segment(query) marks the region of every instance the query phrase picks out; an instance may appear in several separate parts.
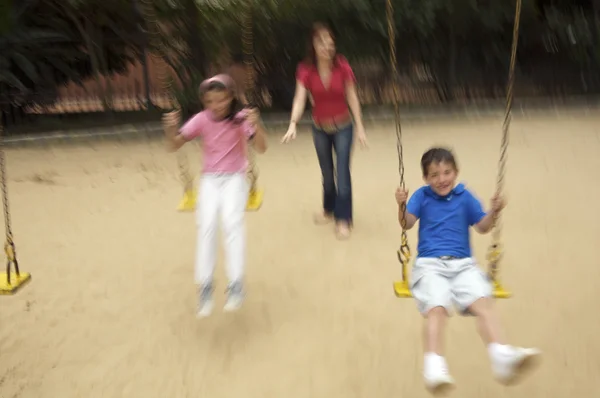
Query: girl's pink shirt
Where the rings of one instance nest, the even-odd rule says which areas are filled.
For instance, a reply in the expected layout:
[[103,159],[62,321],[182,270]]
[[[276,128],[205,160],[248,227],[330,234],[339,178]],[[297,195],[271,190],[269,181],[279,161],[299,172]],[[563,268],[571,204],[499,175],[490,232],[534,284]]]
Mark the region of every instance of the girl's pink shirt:
[[202,138],[203,162],[203,173],[234,173],[245,172],[248,164],[247,157],[247,140],[254,135],[256,130],[255,127],[245,120],[241,121],[233,120],[215,120],[212,113],[208,109],[197,114],[184,124],[180,130],[180,134],[188,141],[197,138]]

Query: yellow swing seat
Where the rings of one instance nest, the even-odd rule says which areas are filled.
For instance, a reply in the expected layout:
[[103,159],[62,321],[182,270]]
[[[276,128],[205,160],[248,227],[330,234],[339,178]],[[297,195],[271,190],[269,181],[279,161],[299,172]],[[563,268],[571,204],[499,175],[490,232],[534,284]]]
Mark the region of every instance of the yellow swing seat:
[[186,190],[183,197],[180,202],[178,206],[178,211],[187,212],[194,211],[196,207],[197,197],[197,193],[195,190],[191,189],[190,190]]
[[496,281],[492,281],[493,287],[493,297],[495,298],[502,299],[506,299],[512,297],[512,293],[505,289],[500,282]]
[[0,274],[0,295],[13,295],[31,280],[31,274],[23,272],[17,275],[17,274],[11,271],[9,283],[9,276],[5,271]]
[[[411,298],[412,296],[409,286],[408,281],[395,281],[393,285],[395,295],[399,298]],[[507,299],[512,297],[512,293],[504,288],[500,282],[494,281],[493,284],[493,297],[499,299]]]
[[400,249],[397,253],[398,259],[401,264],[402,268],[402,280],[393,283],[394,291],[395,295],[399,298],[409,298],[413,297],[410,290],[406,269],[410,261],[411,254],[410,253],[410,249],[408,245],[408,239],[404,233],[402,236],[402,245]]
[[[190,190],[185,192],[184,191],[184,195],[179,204],[177,210],[183,212],[190,212],[195,210],[197,201],[197,192],[194,190]],[[246,208],[246,210],[251,211],[255,211],[259,210],[262,205],[263,201],[264,194],[264,190],[258,188],[249,192]]]
[[246,210],[251,211],[255,211],[259,210],[262,205],[263,201],[264,194],[264,190],[263,190],[259,188],[255,188],[252,190],[250,190],[248,197],[246,208]]
[[[408,281],[397,281],[393,283],[394,291],[395,295],[399,298],[411,298],[412,296],[409,286]],[[493,284],[493,297],[499,299],[506,299],[512,297],[512,293],[504,288],[499,282],[495,281]]]
[[406,281],[397,281],[393,283],[394,291],[395,295],[399,298],[411,298],[412,296],[409,286],[408,282]]

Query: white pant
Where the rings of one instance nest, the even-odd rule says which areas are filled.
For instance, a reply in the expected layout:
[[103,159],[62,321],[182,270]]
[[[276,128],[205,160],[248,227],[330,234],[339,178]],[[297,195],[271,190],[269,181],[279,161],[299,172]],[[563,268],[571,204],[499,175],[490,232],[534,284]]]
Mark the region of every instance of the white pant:
[[423,258],[419,257],[414,263],[411,275],[411,290],[420,312],[425,315],[432,309],[436,307],[444,307],[450,315],[453,302],[462,315],[469,315],[468,308],[480,298],[491,297],[492,293],[492,286],[486,275],[476,262],[475,258],[452,259],[436,258]]
[[199,199],[197,213],[198,237],[195,277],[196,283],[201,285],[212,282],[216,263],[217,247],[217,237],[220,215],[222,231],[224,238],[226,258],[226,272],[230,282],[241,281],[244,275],[245,263],[245,232],[244,217],[249,187],[244,173],[237,173],[233,174],[203,174],[199,188]]

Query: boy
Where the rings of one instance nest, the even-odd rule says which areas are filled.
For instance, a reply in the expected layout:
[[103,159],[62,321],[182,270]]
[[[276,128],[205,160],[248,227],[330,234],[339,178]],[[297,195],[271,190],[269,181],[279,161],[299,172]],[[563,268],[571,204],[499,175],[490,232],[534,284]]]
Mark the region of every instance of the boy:
[[[494,375],[500,381],[506,383],[513,381],[530,361],[541,353],[537,350],[505,345],[501,335],[498,318],[493,308],[491,284],[472,256],[470,246],[469,227],[473,226],[477,232],[484,234],[492,230],[495,218],[504,207],[503,199],[496,196],[492,199],[490,212],[486,214],[478,200],[463,184],[456,184],[458,168],[452,151],[442,148],[433,148],[424,153],[421,160],[421,167],[426,185],[417,190],[409,199],[404,216],[407,229],[411,229],[419,219],[418,255],[413,267],[410,286],[419,310],[426,320],[424,335],[425,346],[424,375],[426,387],[435,392],[451,388],[455,382],[448,372],[446,362],[442,354],[442,343],[443,327],[448,316],[453,302],[462,315],[476,315],[479,333],[487,346]],[[408,200],[408,193],[399,188],[396,192],[396,199],[399,205],[399,220],[403,219],[402,206]]]

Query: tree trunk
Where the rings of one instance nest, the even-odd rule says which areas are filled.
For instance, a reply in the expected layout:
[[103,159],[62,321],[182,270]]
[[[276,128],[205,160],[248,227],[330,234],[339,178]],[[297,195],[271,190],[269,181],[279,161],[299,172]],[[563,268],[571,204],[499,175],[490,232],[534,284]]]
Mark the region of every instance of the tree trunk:
[[[94,43],[91,34],[92,29],[90,20],[86,18],[86,26],[85,28],[77,21],[76,25],[81,34],[84,39],[90,60],[93,74],[99,93],[101,99],[105,104],[105,95],[104,88],[102,83],[99,64],[94,47]],[[72,19],[77,20],[77,18],[75,17]]]
[[[139,61],[142,67],[143,76],[144,98],[144,103],[146,110],[150,110],[154,108],[154,104],[152,104],[150,93],[150,81],[148,65],[148,49],[149,41],[146,32],[148,29],[147,22],[140,11],[143,9],[143,5],[139,3],[139,0],[132,0],[132,5],[134,14],[138,19],[138,30],[136,35],[138,39],[137,40],[141,47],[138,56]],[[136,88],[135,96],[138,97],[138,93]]]
[[449,52],[447,84],[448,87],[447,92],[448,97],[447,100],[452,102],[455,98],[454,92],[457,87],[457,61],[458,57],[457,38],[452,24],[450,24],[449,33]]
[[112,84],[110,76],[106,59],[106,55],[104,51],[103,39],[101,31],[96,30],[94,33],[96,33],[97,40],[95,44],[96,50],[96,54],[98,58],[98,63],[101,69],[104,80],[104,87],[103,96],[102,100],[105,111],[113,110],[113,93]]
[[150,82],[148,66],[148,58],[146,45],[144,45],[142,51],[140,55],[140,61],[142,66],[145,97],[145,106],[147,110],[152,110],[153,106],[150,95]]

